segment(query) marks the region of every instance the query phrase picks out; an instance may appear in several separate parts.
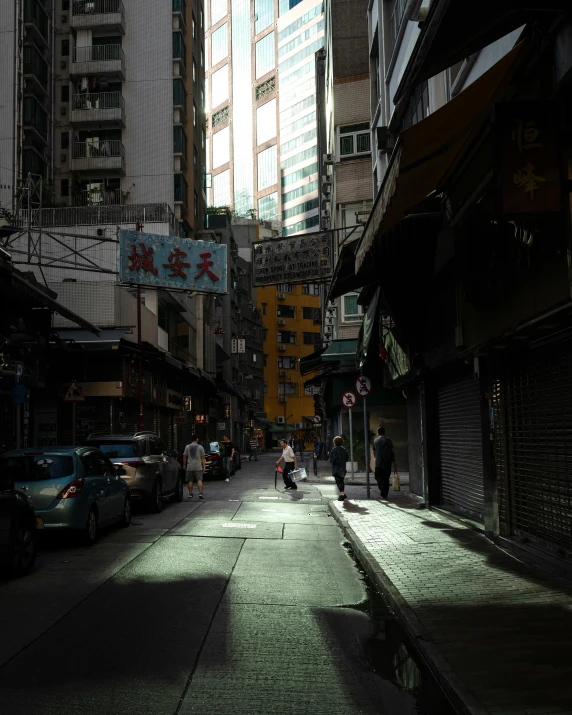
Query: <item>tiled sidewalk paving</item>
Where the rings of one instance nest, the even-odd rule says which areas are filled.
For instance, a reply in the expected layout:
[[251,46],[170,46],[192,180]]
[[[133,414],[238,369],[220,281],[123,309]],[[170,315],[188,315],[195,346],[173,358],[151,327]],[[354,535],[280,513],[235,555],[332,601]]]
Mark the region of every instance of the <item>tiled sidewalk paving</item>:
[[460,713],[506,715],[572,715],[572,584],[537,567],[523,563],[495,546],[483,535],[454,520],[429,510],[419,510],[411,499],[331,502],[332,514],[341,525],[362,564],[388,599]]

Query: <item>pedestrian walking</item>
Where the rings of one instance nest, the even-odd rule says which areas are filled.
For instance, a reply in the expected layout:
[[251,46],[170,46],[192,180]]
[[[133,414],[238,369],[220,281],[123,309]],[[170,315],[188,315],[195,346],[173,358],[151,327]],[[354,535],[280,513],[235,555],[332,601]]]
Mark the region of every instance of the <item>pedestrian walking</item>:
[[258,439],[257,437],[254,433],[250,441],[250,452],[249,461],[251,461],[252,457],[254,457],[254,461],[257,461],[258,449]]
[[234,444],[232,442],[229,435],[223,435],[223,467],[226,475],[225,482],[229,482],[231,477],[232,467],[235,450]]
[[297,485],[289,476],[290,472],[296,469],[297,464],[296,461],[296,456],[291,446],[288,445],[287,441],[284,439],[280,441],[283,452],[281,456],[276,463],[277,468],[280,464],[280,461],[284,460],[283,474],[283,478],[285,486],[285,490],[297,490]]
[[337,501],[342,501],[346,500],[344,479],[347,472],[346,467],[347,462],[350,460],[349,454],[343,445],[343,439],[340,435],[333,439],[334,446],[330,453],[329,461],[332,465],[332,475],[335,477],[336,483],[340,493]]
[[305,441],[303,437],[298,440],[298,449],[300,453],[300,461],[303,462],[304,460]]
[[389,490],[389,484],[392,466],[395,460],[392,440],[385,436],[385,428],[381,427],[378,430],[378,436],[374,442],[373,447],[375,458],[375,478],[379,487],[382,499],[387,499]]
[[193,498],[193,486],[196,481],[199,491],[199,499],[203,499],[203,475],[206,468],[205,450],[198,442],[199,438],[196,434],[191,437],[191,443],[185,447],[183,458],[183,466],[186,471],[188,487],[189,498]]

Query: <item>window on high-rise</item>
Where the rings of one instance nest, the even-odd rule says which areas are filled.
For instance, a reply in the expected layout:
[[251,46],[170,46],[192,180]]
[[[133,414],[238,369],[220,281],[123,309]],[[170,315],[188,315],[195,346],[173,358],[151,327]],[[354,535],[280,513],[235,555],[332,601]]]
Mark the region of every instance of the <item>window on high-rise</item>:
[[271,25],[274,21],[274,0],[255,0],[255,5],[254,9],[255,15],[255,34],[258,34]]
[[343,308],[342,315],[342,321],[345,322],[361,321],[363,317],[363,308],[358,302],[359,294],[351,294],[343,296],[342,303]]
[[228,23],[225,23],[211,34],[211,66],[215,66],[221,61],[228,56]]
[[212,135],[212,167],[215,169],[230,161],[230,129],[228,126]]
[[303,340],[304,344],[309,345],[321,345],[321,332],[303,332]]
[[339,156],[342,158],[357,156],[371,153],[371,140],[369,126],[368,122],[363,123],[348,125],[340,127],[339,132]]
[[296,340],[296,331],[291,331],[284,330],[282,331],[277,331],[277,343],[284,343],[295,344]]
[[229,98],[229,77],[228,64],[226,64],[217,71],[212,74],[211,81],[211,99],[212,105],[214,108]]
[[192,65],[192,75],[193,83],[196,83],[197,79],[197,68],[195,60],[193,58]]
[[315,283],[303,283],[302,286],[302,294],[311,295],[319,295],[319,285]]
[[307,307],[303,307],[303,319],[316,321],[320,321],[320,309],[315,307],[309,307],[305,306]]
[[276,144],[257,154],[257,160],[258,190],[260,191],[277,183],[277,159]]
[[282,293],[293,293],[294,291],[294,286],[291,284],[286,283],[288,284],[277,284],[276,288],[277,292]]
[[228,13],[228,9],[227,0],[211,0],[210,5],[210,23],[212,27],[214,25]]
[[213,206],[229,206],[231,202],[230,195],[230,172],[228,169],[212,177],[213,197]]
[[303,0],[279,0],[279,15],[282,16],[301,2]]
[[258,200],[258,220],[278,220],[278,196],[277,191]]
[[257,144],[259,145],[275,137],[276,135],[276,98],[256,108],[258,109],[256,118],[257,128]]
[[275,35],[273,31],[256,43],[255,47],[256,67],[256,79],[258,79],[275,68]]

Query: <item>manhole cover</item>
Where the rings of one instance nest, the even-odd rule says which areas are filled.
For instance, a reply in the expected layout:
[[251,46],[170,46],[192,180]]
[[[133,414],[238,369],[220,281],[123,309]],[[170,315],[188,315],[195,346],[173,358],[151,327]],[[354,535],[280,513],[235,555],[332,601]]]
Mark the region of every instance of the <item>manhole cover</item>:
[[229,523],[224,523],[223,522],[222,527],[229,528],[248,528],[252,529],[256,528],[256,524],[255,524],[228,522]]
[[262,500],[277,500],[281,497],[273,496],[262,496],[258,498]]

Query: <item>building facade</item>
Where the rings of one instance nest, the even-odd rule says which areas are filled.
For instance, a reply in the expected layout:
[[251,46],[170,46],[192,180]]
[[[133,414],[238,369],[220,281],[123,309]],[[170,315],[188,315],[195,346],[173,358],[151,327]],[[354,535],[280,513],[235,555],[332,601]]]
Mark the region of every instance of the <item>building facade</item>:
[[[372,103],[372,133],[375,203],[351,265],[365,310],[363,343],[357,357],[365,372],[407,395],[410,489],[433,504],[473,520],[485,533],[513,551],[569,568],[572,548],[568,526],[571,442],[563,426],[570,418],[570,273],[567,258],[570,243],[569,140],[556,127],[570,124],[571,17],[568,3],[553,2],[544,9],[512,6],[501,19],[467,16],[462,5],[437,0],[420,2],[373,2],[368,10]],[[341,263],[334,285],[344,290]]]

